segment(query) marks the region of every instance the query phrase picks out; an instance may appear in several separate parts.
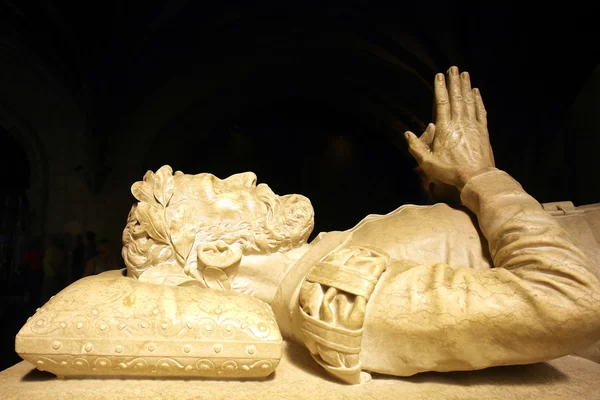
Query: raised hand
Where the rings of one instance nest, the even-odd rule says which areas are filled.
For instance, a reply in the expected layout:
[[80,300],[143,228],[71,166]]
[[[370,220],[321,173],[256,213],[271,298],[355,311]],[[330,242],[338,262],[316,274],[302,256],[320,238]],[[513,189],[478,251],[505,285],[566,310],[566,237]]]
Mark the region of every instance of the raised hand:
[[461,189],[469,179],[479,173],[495,166],[493,155],[488,134],[486,112],[479,90],[471,88],[470,78],[467,72],[460,74],[457,67],[451,67],[447,73],[447,80],[442,73],[436,75],[434,84],[435,108],[435,124],[431,123],[419,138],[411,132],[407,131],[405,135],[409,145],[409,151],[417,161],[425,174],[433,181],[438,181]]

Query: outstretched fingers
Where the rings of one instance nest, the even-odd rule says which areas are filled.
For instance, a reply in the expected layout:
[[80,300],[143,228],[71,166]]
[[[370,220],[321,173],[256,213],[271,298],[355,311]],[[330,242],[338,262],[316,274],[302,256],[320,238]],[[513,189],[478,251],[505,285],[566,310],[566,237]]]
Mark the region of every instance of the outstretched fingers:
[[408,143],[408,149],[410,153],[416,160],[420,165],[429,157],[431,152],[429,146],[419,139],[414,133],[408,131],[405,133],[405,137]]
[[478,122],[485,124],[487,124],[487,113],[480,93],[479,89],[475,88],[473,91],[475,102],[476,117]]
[[460,74],[461,80],[461,89],[462,95],[464,99],[464,105],[465,117],[470,120],[476,120],[476,114],[475,97],[473,91],[471,87],[470,77],[468,72],[465,71]]
[[464,113],[464,104],[462,94],[462,84],[458,68],[453,65],[448,71],[448,85],[449,99],[451,111],[451,115],[452,119],[457,119],[461,117]]
[[450,122],[451,118],[451,112],[448,93],[445,79],[444,74],[438,73],[435,78],[434,82],[434,86],[435,120],[436,125],[441,126],[445,126]]
[[418,139],[429,147],[429,149],[432,149],[436,129],[435,124],[431,123],[429,123],[426,129],[423,134]]

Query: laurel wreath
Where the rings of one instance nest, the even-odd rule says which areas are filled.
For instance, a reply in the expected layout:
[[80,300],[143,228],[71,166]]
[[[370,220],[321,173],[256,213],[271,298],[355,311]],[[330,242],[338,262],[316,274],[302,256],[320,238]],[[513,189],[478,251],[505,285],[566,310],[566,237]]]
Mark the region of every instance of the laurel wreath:
[[141,226],[154,241],[170,247],[174,254],[177,265],[170,263],[154,265],[148,268],[139,276],[138,280],[150,283],[178,286],[198,286],[226,291],[232,287],[225,272],[218,268],[206,267],[202,271],[188,266],[188,261],[195,243],[196,229],[194,225],[190,207],[182,201],[177,204],[171,203],[175,190],[175,180],[172,168],[166,164],[154,173],[150,170],[144,175],[143,180],[133,184],[131,190],[132,194],[139,202],[135,211],[135,216]]

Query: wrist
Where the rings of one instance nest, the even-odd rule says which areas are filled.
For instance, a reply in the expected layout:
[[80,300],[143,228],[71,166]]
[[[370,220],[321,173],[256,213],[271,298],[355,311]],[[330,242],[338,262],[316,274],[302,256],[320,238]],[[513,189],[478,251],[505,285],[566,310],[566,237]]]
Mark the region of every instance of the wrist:
[[465,171],[459,174],[459,176],[457,188],[462,191],[465,185],[472,179],[478,176],[483,174],[498,169],[494,167],[488,166],[482,168],[473,170]]

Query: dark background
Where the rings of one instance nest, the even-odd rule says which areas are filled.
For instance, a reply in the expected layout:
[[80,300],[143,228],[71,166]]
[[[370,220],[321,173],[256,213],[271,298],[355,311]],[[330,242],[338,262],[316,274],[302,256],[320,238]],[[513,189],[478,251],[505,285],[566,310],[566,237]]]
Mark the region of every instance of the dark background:
[[[310,198],[316,210],[316,232],[350,228],[368,213],[386,213],[405,203],[426,204],[402,135],[407,128],[419,134],[430,120],[433,76],[453,65],[470,72],[473,84],[480,88],[488,111],[490,135],[498,167],[510,173],[540,202],[569,200],[578,205],[600,202],[600,186],[596,183],[598,138],[599,34],[562,29],[567,23],[521,33],[508,22],[512,8],[396,2],[394,6],[378,7],[357,2],[323,5],[252,6],[227,1],[217,6],[185,1],[132,3],[115,1],[67,3],[3,1],[0,6],[0,46],[2,83],[0,93],[0,178],[3,201],[2,221],[3,355],[0,369],[19,361],[12,351],[13,336],[37,305],[23,301],[23,260],[19,255],[30,238],[54,232],[93,230],[118,246],[127,211],[133,201],[128,187],[148,169],[156,170],[165,163],[187,173],[211,172],[222,178],[237,172],[253,171],[278,194],[301,193]],[[446,26],[455,30],[433,33],[432,29]],[[423,31],[405,32],[411,26]]]

